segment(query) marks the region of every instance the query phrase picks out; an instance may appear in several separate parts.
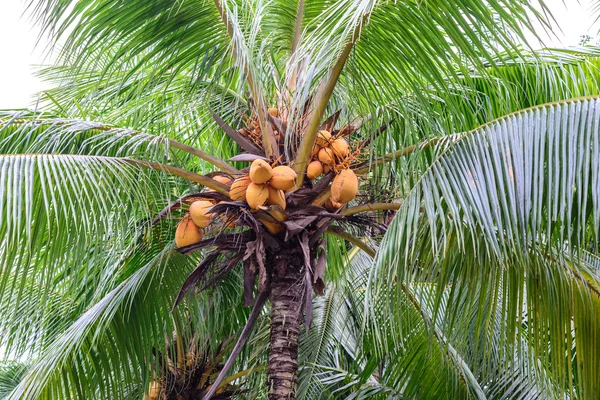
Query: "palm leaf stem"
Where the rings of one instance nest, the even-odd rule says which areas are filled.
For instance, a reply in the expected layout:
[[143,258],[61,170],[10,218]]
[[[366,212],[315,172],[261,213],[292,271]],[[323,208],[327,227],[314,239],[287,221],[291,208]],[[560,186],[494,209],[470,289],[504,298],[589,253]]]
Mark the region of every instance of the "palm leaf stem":
[[331,69],[328,75],[327,80],[322,83],[316,95],[311,118],[302,138],[294,163],[294,169],[298,176],[295,188],[301,187],[303,183],[304,177],[311,151],[323,116],[326,108],[350,53],[359,36],[361,24],[368,16],[367,14],[356,27],[352,36],[344,48],[335,64]]
[[312,204],[318,206],[320,206],[324,204],[331,196],[331,192],[330,188],[326,188],[328,189],[326,190],[319,195],[313,202]]
[[440,143],[444,138],[442,137],[435,137],[435,138],[412,145],[384,155],[371,162],[364,166],[358,168],[353,171],[357,174],[363,174],[368,172],[372,168],[411,154],[417,151],[426,149],[430,147],[434,146]]
[[208,400],[215,394],[237,358],[248,338],[256,321],[258,318],[268,298],[269,294],[268,292],[260,292],[256,298],[254,306],[246,324],[243,329],[227,361],[210,389],[204,397],[204,400]]
[[[304,11],[304,0],[300,0],[298,6],[298,10],[297,10],[295,26],[291,49],[292,56],[295,52],[299,43],[302,32],[303,17]],[[298,66],[297,64],[292,73],[289,86],[289,91],[290,101],[296,86],[297,80]]]
[[359,238],[356,237],[336,227],[329,227],[325,232],[330,235],[338,237],[347,241],[353,244],[361,249],[371,257],[375,257],[375,251]]
[[206,176],[191,172],[182,168],[172,166],[159,163],[139,160],[135,159],[127,158],[122,160],[132,165],[151,169],[168,173],[200,184],[227,196],[229,196],[229,187]]
[[348,208],[342,211],[342,215],[348,216],[364,212],[386,210],[396,210],[400,209],[401,205],[400,203],[370,203],[352,207]]
[[223,171],[232,174],[239,174],[240,172],[235,168],[223,160],[186,144],[177,141],[173,139],[168,139],[170,146],[178,149],[188,153],[202,159],[207,162],[219,168]]

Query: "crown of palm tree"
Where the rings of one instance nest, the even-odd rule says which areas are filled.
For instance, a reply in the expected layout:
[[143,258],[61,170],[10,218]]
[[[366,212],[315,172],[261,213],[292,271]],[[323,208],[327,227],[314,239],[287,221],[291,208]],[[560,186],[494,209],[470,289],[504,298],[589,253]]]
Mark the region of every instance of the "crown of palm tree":
[[[314,298],[314,324],[301,335],[298,398],[597,398],[600,392],[597,360],[600,303],[597,234],[600,228],[598,104],[598,48],[533,53],[515,44],[547,10],[526,0],[404,1],[181,1],[35,0],[29,7],[37,22],[60,44],[59,65],[40,70],[57,87],[42,94],[42,112],[5,112],[0,119],[0,342],[9,356],[24,362],[0,370],[0,392],[12,399],[59,398],[142,398],[153,381],[169,382],[169,365],[152,362],[155,353],[166,354],[171,332],[184,343],[201,343],[198,354],[217,354],[223,338],[242,336],[223,370],[246,371],[241,398],[267,397],[264,368],[268,362],[269,320],[261,308],[267,297],[259,292],[252,312],[243,306],[244,272],[232,264],[218,285],[189,296],[171,312],[176,296],[194,269],[212,257],[206,250],[186,255],[174,250],[172,237],[180,215],[173,205],[192,198],[228,196],[227,187],[213,179],[215,170],[235,175],[247,165],[239,161],[240,138],[252,137],[265,158],[292,165],[298,174],[296,195],[309,185],[304,174],[317,133],[326,122],[334,132],[352,126],[351,142],[363,144],[365,158],[352,167],[362,175],[361,195],[341,213],[344,218],[365,213],[371,217],[330,230],[311,250],[311,259],[326,253],[326,296]],[[389,227],[382,240],[373,228],[373,221]],[[268,108],[277,108],[279,117],[269,116]],[[210,187],[218,194],[202,192],[200,186]]]

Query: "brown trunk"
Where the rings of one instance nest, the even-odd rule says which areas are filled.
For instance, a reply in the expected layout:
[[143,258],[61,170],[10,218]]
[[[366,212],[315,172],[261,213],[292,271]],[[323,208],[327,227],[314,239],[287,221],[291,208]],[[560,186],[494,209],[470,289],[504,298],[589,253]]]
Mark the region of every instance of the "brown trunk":
[[298,340],[301,322],[304,287],[302,261],[298,259],[290,263],[288,258],[285,265],[278,265],[277,270],[284,272],[284,276],[279,276],[276,271],[272,277],[270,299],[271,305],[270,350],[268,371],[269,375],[269,400],[286,400],[295,399],[298,377]]

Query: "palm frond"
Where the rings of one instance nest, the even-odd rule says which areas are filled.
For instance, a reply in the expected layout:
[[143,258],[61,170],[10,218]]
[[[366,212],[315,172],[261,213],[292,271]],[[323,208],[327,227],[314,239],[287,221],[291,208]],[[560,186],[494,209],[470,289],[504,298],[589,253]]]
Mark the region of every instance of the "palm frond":
[[[390,193],[391,197],[404,198],[421,175],[454,138],[452,133],[469,131],[481,125],[513,112],[545,103],[592,95],[600,93],[599,60],[597,47],[583,50],[544,50],[532,53],[523,50],[519,59],[514,59],[512,55],[502,56],[487,66],[484,74],[475,69],[462,78],[448,81],[446,89],[421,94],[429,98],[430,105],[423,109],[410,93],[380,111],[379,119],[396,117],[396,121],[371,144],[369,155],[378,184],[374,186],[371,195],[376,202],[378,193]],[[437,143],[429,148],[415,152],[377,169],[373,166],[382,159],[382,154],[389,154],[417,144]],[[368,135],[375,131],[367,127],[363,134]],[[446,141],[439,140],[446,137]]]
[[139,246],[118,265],[125,272],[104,296],[93,300],[41,350],[20,382],[9,398],[13,399],[36,398],[118,398],[127,399],[141,396],[146,391],[150,381],[159,379],[172,367],[166,356],[178,363],[180,355],[169,353],[169,343],[175,331],[177,340],[193,344],[197,351],[214,352],[221,344],[221,339],[230,337],[244,324],[248,312],[238,303],[241,293],[238,275],[232,275],[217,292],[187,299],[186,307],[181,307],[173,316],[169,313],[174,296],[186,275],[194,268],[196,259],[174,253],[171,246],[164,247],[159,241]]
[[158,136],[150,135],[130,129],[119,128],[105,124],[90,121],[48,117],[25,112],[10,113],[6,112],[0,112],[0,153],[5,155],[12,154],[62,154],[119,157],[131,157],[144,160],[164,163],[170,159],[168,139]]
[[27,365],[22,363],[14,362],[2,362],[0,365],[0,399],[5,399],[14,389],[18,384],[27,370]]
[[[7,345],[7,351],[22,353],[35,337],[36,331],[20,329],[45,319],[51,314],[56,301],[54,288],[58,288],[60,300],[68,298],[75,304],[102,294],[120,276],[117,261],[127,256],[132,245],[143,239],[152,216],[163,208],[174,186],[165,174],[143,170],[118,158],[70,155],[1,155],[0,160],[0,229],[2,236],[0,243],[0,285],[2,296],[2,345]],[[32,308],[31,319],[22,319],[22,310]],[[39,287],[35,298],[25,289],[33,286]]]
[[[598,99],[590,98],[563,102],[532,108],[490,123],[467,135],[432,164],[408,196],[385,237],[372,276],[373,282],[379,282],[387,289],[374,289],[368,298],[388,295],[384,306],[390,312],[400,296],[412,291],[419,302],[430,306],[437,319],[443,294],[449,287],[444,324],[458,336],[464,333],[472,315],[477,315],[477,326],[491,326],[497,304],[502,306],[502,345],[516,346],[516,338],[526,335],[532,349],[571,396],[586,398],[597,392],[597,367],[588,357],[600,339],[595,321],[600,303],[598,292],[600,277],[581,260],[581,250],[597,251],[597,233],[600,226],[599,194],[596,183],[599,177]],[[424,291],[419,289],[424,283],[436,283],[436,291]]]

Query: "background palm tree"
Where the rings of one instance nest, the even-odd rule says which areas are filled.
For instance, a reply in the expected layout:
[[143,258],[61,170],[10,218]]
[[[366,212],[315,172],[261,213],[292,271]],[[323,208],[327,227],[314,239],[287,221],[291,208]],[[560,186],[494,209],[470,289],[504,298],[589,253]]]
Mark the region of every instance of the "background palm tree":
[[[0,371],[8,384],[19,382],[9,398],[136,398],[148,393],[150,382],[167,380],[170,362],[190,348],[210,358],[220,353],[224,339],[238,336],[250,313],[241,303],[243,292],[242,271],[233,270],[216,288],[190,296],[170,314],[180,286],[204,255],[185,256],[171,250],[176,214],[153,226],[152,218],[173,200],[197,191],[197,182],[223,190],[202,174],[232,167],[223,162],[239,150],[212,119],[213,110],[232,126],[239,127],[253,111],[267,133],[266,106],[277,105],[289,123],[283,156],[294,160],[299,173],[323,118],[341,109],[337,126],[361,123],[353,138],[369,141],[370,157],[356,205],[395,201],[400,210],[380,244],[375,231],[353,231],[354,236],[327,235],[327,296],[315,299],[315,324],[301,338],[299,396],[304,397],[528,398],[595,398],[598,394],[598,304],[597,233],[600,227],[597,99],[589,98],[545,105],[493,120],[520,109],[559,100],[598,94],[596,50],[532,54],[513,44],[539,15],[528,1],[464,2],[281,1],[263,2],[39,0],[30,7],[46,31],[61,43],[61,64],[41,72],[58,85],[43,96],[43,113],[6,113],[0,130],[1,342],[9,355],[27,362]],[[236,364],[241,397],[265,398],[270,323],[262,314]],[[291,132],[304,121],[302,144],[294,143]],[[379,248],[375,260],[353,248]],[[388,225],[390,215],[381,212],[376,221]],[[307,119],[298,111],[305,103],[311,106]]]

